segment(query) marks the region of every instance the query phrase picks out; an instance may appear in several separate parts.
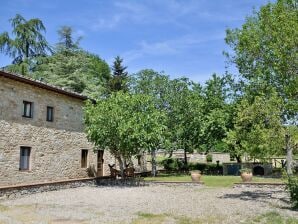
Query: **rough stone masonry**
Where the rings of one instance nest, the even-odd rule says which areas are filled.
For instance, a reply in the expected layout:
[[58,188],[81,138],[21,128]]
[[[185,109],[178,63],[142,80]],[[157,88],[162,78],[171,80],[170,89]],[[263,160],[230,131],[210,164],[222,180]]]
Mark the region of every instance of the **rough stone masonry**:
[[[0,186],[46,182],[88,177],[89,174],[101,175],[109,175],[109,170],[108,163],[115,164],[115,160],[106,150],[103,155],[103,160],[98,161],[97,153],[94,149],[93,145],[88,141],[84,132],[83,117],[83,107],[85,98],[78,94],[72,93],[61,89],[10,73],[0,72]],[[30,149],[30,154],[28,160],[29,168],[25,170],[21,169],[22,146]],[[31,117],[24,117],[24,102],[31,102]],[[47,121],[47,107],[53,108],[53,121]],[[86,161],[86,166],[82,167],[82,150],[88,150]],[[102,172],[98,174],[97,168],[99,163],[103,161]]]

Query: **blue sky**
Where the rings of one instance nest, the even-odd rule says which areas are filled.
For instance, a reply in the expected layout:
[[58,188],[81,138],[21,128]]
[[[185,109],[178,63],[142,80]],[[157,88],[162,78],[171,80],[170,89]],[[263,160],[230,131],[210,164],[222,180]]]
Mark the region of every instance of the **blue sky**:
[[[246,16],[250,15],[254,7],[257,9],[268,2],[268,0],[91,0],[87,1],[79,0],[1,0],[0,17],[0,33],[11,30],[8,20],[19,13],[27,19],[40,17],[47,29],[46,37],[50,44],[54,45],[57,41],[57,30],[63,25],[73,26],[76,36],[82,36],[81,47],[93,53],[97,54],[111,64],[115,56],[119,55],[124,58],[124,63],[128,68],[129,73],[133,73],[146,68],[151,68],[158,71],[162,71],[174,78],[176,77],[185,76],[195,81],[204,82],[214,73],[223,74],[225,70],[225,58],[222,54],[223,50],[227,50],[224,40],[226,28],[240,27]],[[0,59],[0,67],[10,63],[11,59],[1,54]]]

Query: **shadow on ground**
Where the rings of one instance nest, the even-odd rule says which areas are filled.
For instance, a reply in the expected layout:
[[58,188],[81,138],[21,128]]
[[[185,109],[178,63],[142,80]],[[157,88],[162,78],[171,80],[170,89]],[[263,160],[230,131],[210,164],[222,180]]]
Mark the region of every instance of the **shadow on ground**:
[[266,191],[262,190],[242,191],[239,193],[227,194],[223,194],[225,195],[218,197],[221,199],[236,199],[246,201],[262,202],[265,203],[272,204],[272,200],[278,201],[282,202],[283,206],[278,206],[279,208],[284,209],[292,210],[296,211],[298,209],[294,209],[291,207],[291,203],[289,199],[290,198],[285,198],[284,195],[285,191],[280,189],[280,190],[275,189],[273,190]]

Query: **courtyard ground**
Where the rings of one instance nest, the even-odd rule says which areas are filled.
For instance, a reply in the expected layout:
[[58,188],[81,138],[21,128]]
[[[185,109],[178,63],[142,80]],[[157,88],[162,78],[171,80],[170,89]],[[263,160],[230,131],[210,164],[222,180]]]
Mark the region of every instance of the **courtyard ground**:
[[204,186],[187,186],[183,185],[175,186],[166,186],[153,184],[148,186],[134,187],[83,187],[29,195],[16,199],[4,200],[0,201],[0,224],[37,223],[54,224],[113,223],[154,224],[171,223],[175,224],[202,223],[283,223],[291,224],[298,223],[298,212],[290,209],[288,196],[281,187],[241,187],[215,188]]

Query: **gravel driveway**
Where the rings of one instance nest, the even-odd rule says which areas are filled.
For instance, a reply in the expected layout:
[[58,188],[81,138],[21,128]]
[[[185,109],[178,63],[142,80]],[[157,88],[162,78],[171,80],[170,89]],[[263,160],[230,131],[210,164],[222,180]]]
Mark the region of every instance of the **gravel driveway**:
[[289,209],[288,195],[280,187],[262,188],[255,187],[219,188],[209,188],[202,186],[172,186],[152,185],[154,186],[132,187],[86,187],[41,193],[25,196],[19,199],[0,201],[0,224],[23,223],[67,223],[72,224],[81,223],[131,223],[142,214],[162,214],[170,218],[167,223],[176,223],[173,217],[205,218],[212,219],[214,223],[244,223],[247,218],[251,217],[271,211],[275,211],[284,215],[298,218],[298,213]]

